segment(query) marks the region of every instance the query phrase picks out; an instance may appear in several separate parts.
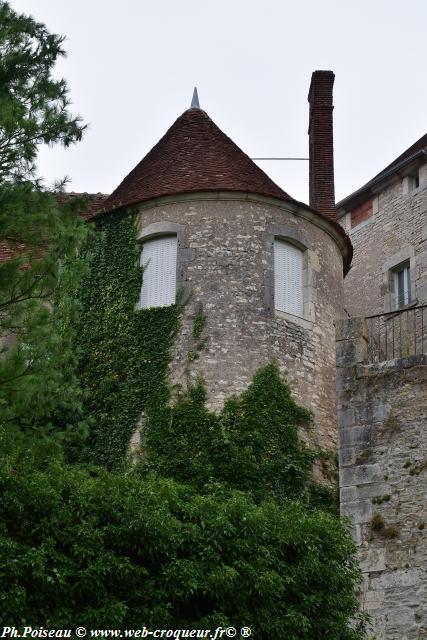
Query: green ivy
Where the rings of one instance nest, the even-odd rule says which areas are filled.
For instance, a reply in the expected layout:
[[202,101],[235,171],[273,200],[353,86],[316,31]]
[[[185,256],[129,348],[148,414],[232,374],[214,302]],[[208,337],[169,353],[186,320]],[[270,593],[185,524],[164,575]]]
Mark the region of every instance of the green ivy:
[[[132,216],[115,213],[104,217],[96,233],[92,235],[86,254],[87,266],[78,294],[81,310],[77,334],[81,383],[86,392],[86,410],[92,425],[85,456],[86,460],[112,468],[119,466],[125,457],[131,436],[142,416],[145,455],[143,465],[165,476],[200,488],[212,482],[220,482],[244,491],[249,491],[257,498],[306,495],[314,505],[331,510],[337,508],[332,489],[312,481],[311,469],[314,461],[323,457],[301,443],[299,428],[312,422],[310,413],[296,404],[274,363],[260,370],[247,390],[238,397],[231,397],[220,414],[208,411],[205,405],[206,394],[202,380],[194,384],[171,406],[167,375],[170,353],[179,325],[179,309],[177,305],[143,310],[136,308],[143,276],[139,261],[139,249],[135,239],[135,221]],[[195,342],[200,342],[207,319],[200,304],[194,316],[192,334]],[[188,366],[199,357],[198,345],[187,354]]]
[[311,425],[311,413],[296,403],[282,377],[274,361],[258,371],[248,389],[238,396],[229,397],[220,413],[211,412],[205,407],[206,393],[204,382],[200,379],[181,395],[173,406],[165,405],[151,414],[144,424],[144,440],[147,454],[141,462],[143,468],[155,471],[163,476],[191,485],[198,490],[204,490],[213,483],[221,483],[231,488],[250,493],[257,501],[272,497],[279,502],[291,497],[306,501],[311,506],[338,513],[335,486],[315,482],[312,472],[313,463],[323,464],[328,452],[310,449],[300,439],[300,429]]
[[206,316],[203,311],[203,307],[200,303],[193,318],[192,336],[195,340],[199,340],[205,326],[206,320]]
[[166,375],[170,357],[170,352],[179,324],[179,311],[177,305],[143,310],[136,308],[139,297],[143,274],[139,262],[139,251],[135,239],[135,217],[114,212],[104,217],[86,252],[89,267],[82,281],[79,294],[81,311],[77,334],[81,357],[79,366],[82,385],[88,392],[86,407],[93,420],[93,425],[87,445],[86,457],[91,461],[111,467],[117,466],[125,456],[130,438],[142,414],[164,405],[169,397]]
[[[81,387],[88,434],[82,458],[92,464],[68,464],[78,458],[61,447],[69,441],[52,437],[51,432],[30,434],[11,425],[0,433],[0,602],[4,619],[32,625],[136,628],[142,623],[151,628],[180,628],[252,627],[254,637],[265,640],[364,639],[365,620],[357,611],[355,588],[360,580],[353,542],[334,511],[330,487],[315,482],[311,471],[315,460],[332,473],[335,462],[330,452],[314,452],[302,443],[299,430],[311,423],[311,414],[295,403],[274,362],[259,371],[244,393],[229,398],[219,414],[207,410],[204,380],[198,379],[171,404],[167,376],[170,352],[179,327],[179,306],[142,310],[136,308],[143,276],[135,236],[134,218],[112,213],[100,222],[87,247],[80,286],[70,291],[57,320],[67,335],[65,358],[73,347]],[[144,456],[138,465],[123,464],[131,436],[143,415]],[[195,314],[187,371],[205,345],[204,315],[201,309]],[[395,528],[388,526],[381,535],[394,536]]]

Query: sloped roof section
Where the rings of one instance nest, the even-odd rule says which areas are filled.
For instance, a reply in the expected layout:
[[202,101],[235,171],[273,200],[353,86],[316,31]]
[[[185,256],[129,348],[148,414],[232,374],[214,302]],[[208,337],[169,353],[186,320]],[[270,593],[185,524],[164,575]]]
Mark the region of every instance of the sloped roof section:
[[400,164],[404,161],[410,158],[419,151],[427,149],[427,133],[423,136],[412,145],[379,173],[372,179],[375,180],[383,175],[381,174],[387,173],[395,167]]
[[138,203],[160,196],[203,191],[230,191],[247,192],[276,197],[287,201],[296,202],[278,186],[229,138],[225,135],[202,109],[190,108],[181,115],[161,139],[129,174],[103,204],[104,210],[112,210],[120,207]]
[[[376,175],[364,185],[344,198],[336,204],[336,208],[340,209],[353,206],[371,194],[374,187],[384,179],[405,167],[412,161],[427,155],[427,134],[425,134]],[[338,216],[343,215],[343,211]]]
[[55,196],[59,204],[66,203],[76,199],[86,201],[86,206],[79,212],[79,216],[85,220],[90,220],[104,205],[110,194],[104,194],[99,192],[95,194],[84,192],[85,193],[71,192],[60,192]]

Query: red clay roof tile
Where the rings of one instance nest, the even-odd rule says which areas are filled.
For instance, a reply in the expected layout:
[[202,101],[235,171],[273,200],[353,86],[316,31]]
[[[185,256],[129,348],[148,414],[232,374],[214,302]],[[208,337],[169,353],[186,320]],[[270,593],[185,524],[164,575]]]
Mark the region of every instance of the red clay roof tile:
[[109,210],[141,202],[161,196],[200,191],[229,191],[250,192],[296,202],[278,186],[229,138],[224,134],[203,110],[194,107],[184,112],[175,122],[161,139],[128,175],[104,203],[104,209]]

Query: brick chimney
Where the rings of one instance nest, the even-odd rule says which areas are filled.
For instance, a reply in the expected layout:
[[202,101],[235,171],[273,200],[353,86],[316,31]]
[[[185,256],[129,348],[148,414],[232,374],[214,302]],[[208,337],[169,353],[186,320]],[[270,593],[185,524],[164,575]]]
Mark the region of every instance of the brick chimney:
[[336,216],[335,206],[333,146],[333,112],[332,95],[335,75],[332,71],[317,71],[312,73],[311,83],[308,98],[310,106],[309,118],[309,205],[333,220]]

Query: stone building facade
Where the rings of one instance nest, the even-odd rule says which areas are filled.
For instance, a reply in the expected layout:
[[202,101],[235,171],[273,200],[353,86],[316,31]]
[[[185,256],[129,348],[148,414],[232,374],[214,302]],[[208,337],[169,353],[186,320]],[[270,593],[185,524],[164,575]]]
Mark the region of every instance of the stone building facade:
[[[335,388],[334,319],[343,315],[342,282],[351,260],[351,243],[334,216],[332,148],[332,72],[314,72],[310,90],[310,146],[313,156],[313,172],[321,169],[326,130],[329,188],[325,188],[325,180],[313,178],[310,199],[317,209],[296,201],[279,187],[218,128],[196,102],[173,125],[159,142],[131,172],[105,202],[104,210],[137,212],[137,240],[141,245],[142,264],[146,268],[143,289],[154,275],[156,248],[151,241],[169,237],[176,253],[176,291],[182,303],[182,326],[171,361],[171,383],[185,387],[189,378],[201,374],[206,381],[209,407],[219,410],[227,397],[246,388],[259,368],[275,358],[298,401],[313,412],[316,425],[316,440],[326,447],[335,446],[337,433]],[[192,329],[195,316],[199,313],[206,317],[203,335],[195,342]],[[278,272],[282,268],[278,255],[284,255],[285,291],[279,291]],[[278,295],[293,297],[299,311],[278,303]],[[143,261],[147,246],[153,254],[152,263]],[[164,298],[172,303],[175,295],[173,290]],[[144,292],[140,302],[143,307],[149,294]],[[289,284],[293,278],[299,279],[300,285]],[[166,245],[158,251],[167,251]]]
[[[350,237],[354,248],[354,255],[351,269],[344,282],[345,309],[350,316],[364,316],[386,313],[405,306],[427,303],[427,133],[363,187],[337,204],[337,217]],[[399,271],[402,275],[401,279],[409,279],[401,287],[399,300]]]
[[427,367],[427,141],[426,134],[362,188],[337,204],[337,217],[351,238],[354,250],[352,267],[344,281],[344,308],[351,319],[337,322],[337,399],[338,405],[341,513],[350,518],[363,577],[360,599],[362,609],[371,615],[373,637],[377,640],[418,640],[427,636]]
[[375,363],[370,363],[365,319],[356,318],[339,322],[337,329],[337,386],[340,433],[340,489],[342,514],[350,518],[363,576],[360,600],[362,609],[370,614],[372,622],[371,636],[377,640],[419,640],[427,637],[427,369],[427,355],[418,355]]
[[[343,261],[338,239],[332,235],[328,221],[298,205],[255,194],[235,193],[208,194],[200,192],[151,201],[139,206],[138,237],[141,242],[154,233],[176,232],[178,236],[178,287],[187,301],[182,309],[182,328],[177,340],[171,367],[171,383],[185,386],[188,373],[194,376],[201,374],[206,381],[210,407],[219,410],[227,397],[246,388],[257,370],[275,358],[299,402],[313,410],[316,420],[316,432],[323,445],[331,446],[336,443],[335,398],[334,318],[341,314]],[[297,317],[275,309],[274,292],[274,238],[283,238],[304,247],[304,317]],[[189,362],[189,355],[197,353],[192,331],[193,321],[198,309],[203,309],[206,321],[202,336],[203,346],[194,361]]]
[[[167,255],[169,274],[173,271],[173,287],[166,292],[167,304],[175,303],[175,293],[182,306],[182,325],[172,355],[170,370],[171,385],[184,386],[200,373],[206,381],[209,407],[219,411],[227,397],[246,388],[257,370],[275,358],[297,401],[313,411],[316,426],[315,437],[320,446],[339,448],[342,515],[350,517],[364,577],[361,606],[372,614],[374,638],[392,640],[427,638],[427,500],[426,359],[423,339],[427,324],[427,314],[415,317],[414,331],[421,329],[421,351],[412,356],[383,352],[367,330],[364,316],[414,308],[427,302],[427,134],[366,185],[335,206],[334,194],[332,104],[333,72],[319,71],[313,73],[309,94],[310,205],[298,202],[270,180],[212,121],[195,101],[113,192],[86,217],[93,219],[106,212],[125,212],[136,217],[135,241],[141,245],[141,260],[148,278],[150,261],[144,261],[144,252],[151,242],[168,238],[175,253]],[[278,277],[278,252],[287,257],[286,275],[299,264],[293,288],[298,309],[277,303],[280,296],[289,292]],[[193,328],[196,317],[205,317],[202,333],[195,338]],[[10,246],[0,244],[0,261],[10,259]],[[368,362],[372,343],[377,349],[377,358]],[[289,257],[294,251],[300,263]]]

